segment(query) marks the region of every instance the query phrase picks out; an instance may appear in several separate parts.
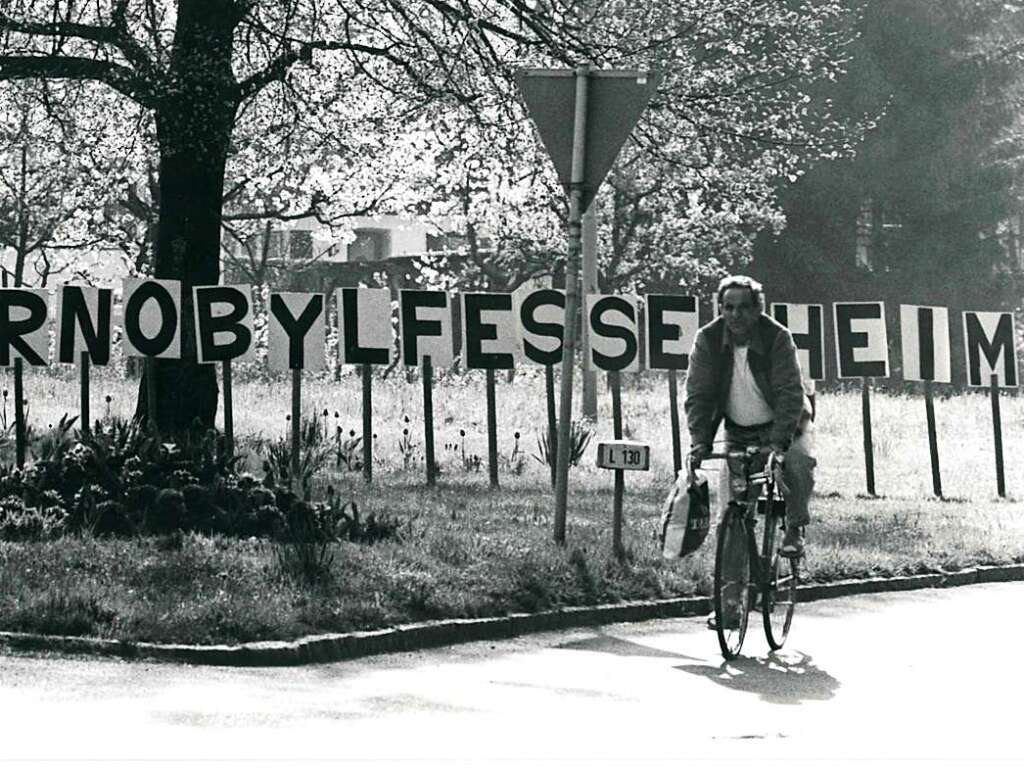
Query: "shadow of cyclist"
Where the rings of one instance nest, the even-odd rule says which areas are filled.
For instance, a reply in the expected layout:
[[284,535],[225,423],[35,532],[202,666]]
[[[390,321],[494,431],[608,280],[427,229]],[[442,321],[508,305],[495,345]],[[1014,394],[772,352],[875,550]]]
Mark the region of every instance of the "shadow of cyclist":
[[814,664],[812,657],[795,651],[782,654],[772,653],[762,658],[742,658],[725,662],[716,667],[701,665],[682,665],[675,668],[685,672],[703,677],[727,688],[739,691],[758,694],[764,701],[780,704],[797,704],[807,701],[832,699],[841,684],[838,680]]
[[606,653],[619,656],[630,657],[666,658],[672,659],[697,660],[696,658],[675,652],[663,650],[652,646],[620,638],[599,631],[590,637],[583,639],[565,642],[556,647],[563,649],[570,649]]

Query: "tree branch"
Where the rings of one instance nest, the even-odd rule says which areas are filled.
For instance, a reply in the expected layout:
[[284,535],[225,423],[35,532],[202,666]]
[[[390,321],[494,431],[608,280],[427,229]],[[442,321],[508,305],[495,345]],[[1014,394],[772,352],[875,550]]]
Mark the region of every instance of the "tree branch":
[[155,75],[155,68],[146,51],[129,33],[126,19],[128,0],[117,0],[111,12],[111,25],[105,26],[84,24],[66,21],[57,21],[46,23],[17,20],[0,12],[0,29],[38,37],[69,38],[109,45],[120,51],[131,64],[151,77]]
[[460,21],[468,25],[474,25],[481,29],[498,35],[511,41],[526,45],[535,45],[536,41],[518,33],[488,21],[475,17],[464,11],[456,8],[443,0],[425,0],[426,4],[431,6],[445,15]]
[[93,80],[104,83],[133,100],[145,106],[154,106],[155,96],[149,83],[138,77],[131,69],[118,64],[80,57],[66,56],[0,56],[0,81],[9,80],[42,78],[80,80]]
[[33,36],[63,38],[72,37],[77,39],[108,44],[115,43],[113,28],[108,26],[97,26],[64,21],[40,22],[20,21],[12,18],[4,13],[0,12],[0,30],[4,30]]
[[111,41],[123,54],[127,60],[141,72],[154,81],[159,77],[155,64],[145,49],[134,39],[129,31],[127,21],[127,8],[129,0],[117,0],[112,11]]
[[239,100],[245,100],[272,82],[283,81],[291,67],[298,61],[311,61],[312,49],[307,45],[299,45],[284,52],[267,64],[264,68],[250,76],[238,84],[236,93]]

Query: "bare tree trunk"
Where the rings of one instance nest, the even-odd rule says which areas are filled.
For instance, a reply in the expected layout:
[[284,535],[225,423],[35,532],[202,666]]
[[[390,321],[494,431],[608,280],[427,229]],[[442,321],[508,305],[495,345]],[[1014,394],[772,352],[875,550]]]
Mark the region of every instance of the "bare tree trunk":
[[[182,280],[181,334],[182,354],[181,360],[158,359],[156,366],[156,422],[161,434],[177,434],[189,428],[197,421],[206,428],[214,425],[219,395],[214,365],[197,363],[192,302],[192,286],[217,284],[219,280],[220,231],[227,151],[239,99],[231,68],[233,2],[226,0],[209,0],[203,3],[180,3],[172,67],[178,88],[166,95],[156,111],[157,135],[160,149],[159,222],[155,251],[155,277]],[[148,419],[147,375],[141,381],[135,418]]]

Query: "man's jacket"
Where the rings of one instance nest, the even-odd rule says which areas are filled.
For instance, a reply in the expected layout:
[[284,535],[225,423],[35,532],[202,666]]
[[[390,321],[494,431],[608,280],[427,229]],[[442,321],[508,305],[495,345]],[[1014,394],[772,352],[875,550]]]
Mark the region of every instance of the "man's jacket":
[[[796,348],[788,329],[761,313],[750,339],[747,358],[754,380],[774,413],[770,436],[770,443],[787,449],[792,440],[804,411],[810,413],[809,403],[805,398]],[[733,343],[723,317],[719,317],[699,330],[690,355],[686,383],[685,408],[692,445],[711,445],[718,428],[725,415],[725,407],[730,389],[733,367]]]

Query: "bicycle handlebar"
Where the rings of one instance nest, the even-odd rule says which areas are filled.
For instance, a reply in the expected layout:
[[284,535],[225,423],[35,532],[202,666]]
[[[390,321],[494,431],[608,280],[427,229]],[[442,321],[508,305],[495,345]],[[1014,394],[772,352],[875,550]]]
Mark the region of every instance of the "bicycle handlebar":
[[[713,452],[701,458],[700,462],[719,459],[727,460],[731,458],[748,461],[762,452],[761,447],[749,446],[745,449],[723,452]],[[782,466],[782,457],[774,451],[768,451],[764,472],[748,474],[748,479],[766,479]],[[688,455],[686,459],[686,466],[688,475],[692,481],[695,468],[692,456]]]
[[[762,449],[754,447],[749,447],[744,450],[738,450],[723,452],[713,452],[701,458],[701,461],[720,459],[728,460],[729,458],[747,460],[757,455],[762,453]],[[776,464],[782,464],[782,458],[776,451],[770,451],[766,454],[769,461]],[[688,456],[688,461],[692,463],[692,456]]]

